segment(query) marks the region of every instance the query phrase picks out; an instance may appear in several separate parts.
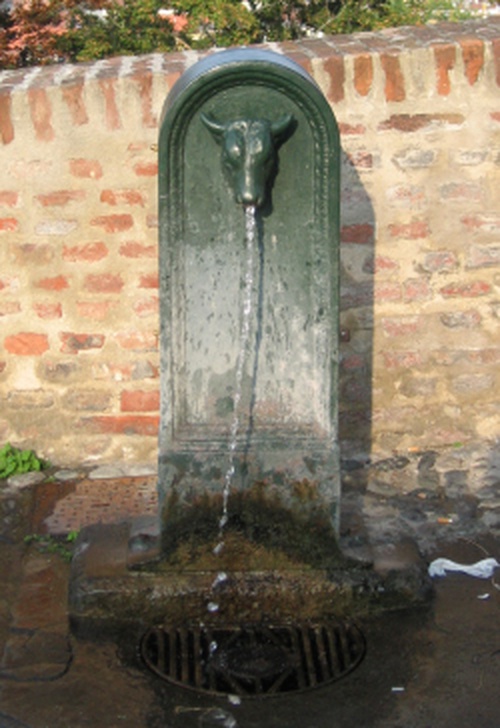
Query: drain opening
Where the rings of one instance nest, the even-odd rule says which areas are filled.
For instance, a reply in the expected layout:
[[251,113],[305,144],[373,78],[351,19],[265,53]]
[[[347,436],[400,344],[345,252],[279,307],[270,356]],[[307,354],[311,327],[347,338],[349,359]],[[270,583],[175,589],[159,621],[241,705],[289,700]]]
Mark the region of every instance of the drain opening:
[[154,627],[149,629],[141,640],[140,650],[143,661],[155,674],[175,685],[212,694],[234,694],[244,697],[261,697],[296,691],[304,691],[336,681],[356,668],[363,659],[366,647],[364,637],[356,625],[346,621],[331,621],[326,624],[308,624],[297,626],[245,626],[220,628],[198,627]]

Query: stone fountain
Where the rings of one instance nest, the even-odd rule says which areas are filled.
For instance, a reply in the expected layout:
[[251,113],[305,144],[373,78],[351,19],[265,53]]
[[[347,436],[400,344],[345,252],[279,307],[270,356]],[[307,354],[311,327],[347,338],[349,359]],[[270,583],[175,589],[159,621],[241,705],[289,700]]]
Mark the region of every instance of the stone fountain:
[[[383,606],[386,593],[391,605],[408,598],[409,589],[387,589],[386,576],[372,571],[367,563],[345,558],[338,547],[340,508],[340,470],[337,420],[340,148],[336,120],[320,89],[301,67],[283,56],[266,51],[242,49],[216,53],[190,67],[169,94],[162,115],[159,144],[159,195],[161,338],[161,415],[158,471],[159,517],[152,522],[90,527],[82,533],[73,568],[69,611],[79,632],[131,628],[139,635],[153,625],[209,625],[213,629],[236,624],[273,625],[319,623]],[[413,600],[422,586],[417,577]],[[158,634],[151,638],[158,654]]]

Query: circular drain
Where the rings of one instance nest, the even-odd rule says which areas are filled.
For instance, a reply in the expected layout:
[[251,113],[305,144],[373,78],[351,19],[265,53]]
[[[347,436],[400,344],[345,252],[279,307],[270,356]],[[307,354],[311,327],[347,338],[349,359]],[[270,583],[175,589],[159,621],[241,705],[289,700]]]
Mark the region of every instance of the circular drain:
[[244,697],[261,697],[316,688],[339,679],[359,665],[365,653],[365,640],[359,629],[351,622],[331,621],[325,624],[312,624],[288,626],[249,626],[218,628],[200,627],[154,627],[148,630],[141,640],[140,651],[145,664],[160,677],[178,686],[216,694],[234,694]]

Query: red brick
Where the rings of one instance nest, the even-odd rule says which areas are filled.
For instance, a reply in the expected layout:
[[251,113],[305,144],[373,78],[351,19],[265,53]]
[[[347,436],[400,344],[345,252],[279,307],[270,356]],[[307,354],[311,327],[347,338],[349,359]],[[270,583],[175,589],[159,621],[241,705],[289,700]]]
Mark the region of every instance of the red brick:
[[49,193],[37,195],[36,198],[44,207],[55,206],[66,206],[69,202],[83,200],[85,197],[85,192],[81,190],[60,190]]
[[11,94],[0,94],[0,134],[3,144],[7,145],[13,141],[15,135],[11,115]]
[[490,112],[490,117],[493,121],[498,122],[500,123],[500,112]]
[[134,415],[108,416],[104,415],[90,418],[83,421],[84,425],[89,427],[94,431],[104,434],[123,434],[128,435],[157,436],[159,425],[159,416],[155,415]]
[[40,334],[28,332],[25,332],[9,336],[4,340],[4,346],[7,351],[12,354],[26,356],[35,356],[40,355],[49,349],[48,337],[44,334]]
[[354,85],[358,94],[365,97],[369,92],[373,83],[373,62],[371,54],[362,54],[354,57]]
[[129,214],[114,214],[112,215],[99,216],[91,220],[91,225],[102,227],[107,233],[121,232],[130,229],[134,225],[133,217]]
[[135,302],[133,306],[134,313],[141,318],[145,318],[148,316],[155,316],[158,312],[158,305],[159,301],[157,296],[152,296],[149,298],[143,298]]
[[144,245],[140,243],[131,241],[120,246],[119,251],[122,256],[129,258],[156,258],[157,254],[157,249],[155,245]]
[[405,302],[420,301],[429,299],[432,295],[432,291],[427,280],[423,278],[417,278],[415,279],[408,279],[403,282],[403,298]]
[[52,108],[49,98],[45,89],[41,88],[32,88],[28,90],[27,95],[32,121],[35,129],[35,133],[38,140],[47,142],[53,140],[54,136],[54,131],[51,125]]
[[89,319],[103,321],[108,315],[110,310],[115,304],[114,302],[106,301],[98,301],[92,302],[77,302],[77,313],[80,317]]
[[495,79],[497,83],[497,86],[500,86],[500,38],[494,38],[491,43],[493,51],[493,60],[495,71]]
[[396,153],[393,158],[393,162],[400,168],[404,170],[408,169],[429,168],[434,164],[438,156],[436,150],[430,149],[421,149],[417,147],[413,147]]
[[440,319],[443,325],[449,328],[477,328],[481,324],[482,318],[480,313],[473,309],[472,310],[447,312],[440,315]]
[[352,135],[363,135],[366,131],[366,127],[362,124],[352,124],[341,122],[338,125],[339,131],[341,136]]
[[373,274],[377,274],[386,271],[393,271],[399,269],[399,264],[392,259],[385,256],[377,256],[369,255],[363,263],[363,272]]
[[474,85],[478,78],[481,70],[484,64],[484,41],[477,39],[470,38],[459,41],[462,49],[462,53],[466,77],[470,85]]
[[400,207],[406,207],[414,210],[418,207],[421,207],[426,199],[425,190],[422,186],[406,185],[399,185],[387,189],[386,196],[389,202]]
[[160,405],[160,396],[159,391],[123,391],[121,394],[121,405],[120,407],[122,412],[146,412],[159,411]]
[[466,265],[470,269],[479,268],[496,267],[500,266],[500,245],[489,245],[481,246],[477,245],[470,248]]
[[360,150],[347,155],[350,163],[357,169],[371,169],[373,166],[373,154],[364,150]]
[[38,317],[42,319],[54,319],[62,317],[62,305],[59,303],[33,303],[33,309]]
[[342,243],[373,244],[374,238],[374,226],[370,223],[361,223],[342,227],[340,235]]
[[153,113],[153,103],[152,92],[153,78],[152,74],[150,72],[134,75],[133,80],[138,84],[141,104],[142,125],[147,128],[155,128],[157,125],[156,117]]
[[171,68],[169,63],[169,71],[165,73],[165,77],[166,87],[169,91],[174,86],[181,76],[185,69],[184,64],[180,69],[175,71]]
[[13,207],[17,206],[19,197],[18,193],[14,191],[2,190],[4,191],[0,191],[0,205],[8,207]]
[[465,118],[462,114],[455,113],[427,114],[419,113],[421,114],[396,114],[392,115],[385,121],[379,124],[378,130],[394,130],[404,132],[414,132],[430,126],[455,125],[464,124]]
[[83,261],[88,262],[93,262],[98,261],[106,257],[109,251],[104,242],[95,242],[74,246],[72,247],[64,246],[63,251],[63,259],[69,262],[79,262]]
[[146,150],[150,149],[150,144],[146,142],[130,142],[127,147],[127,151],[128,151],[133,155],[131,156],[136,156]]
[[451,85],[449,73],[455,66],[456,60],[456,46],[449,44],[448,45],[438,46],[434,47],[434,53],[436,69],[437,83],[437,90],[438,94],[445,96],[449,94],[451,90]]
[[18,228],[18,223],[17,219],[13,218],[0,218],[0,232],[15,232]]
[[382,327],[385,334],[390,337],[406,336],[413,335],[422,329],[422,319],[415,316],[413,317],[392,317],[382,318]]
[[105,336],[101,334],[73,333],[69,332],[61,332],[59,335],[62,342],[61,352],[65,353],[76,354],[81,351],[96,349],[101,349],[105,341]]
[[134,165],[134,171],[137,176],[156,176],[158,173],[158,165],[156,161],[154,162],[139,162]]
[[500,86],[500,39],[496,38],[492,40],[493,60],[494,58],[495,77],[497,86]]
[[116,79],[103,79],[99,81],[99,85],[104,97],[105,103],[105,115],[107,128],[113,130],[121,128],[122,125],[118,108],[116,103],[115,90]]
[[478,350],[467,352],[467,359],[473,363],[484,364],[496,364],[500,363],[500,349],[496,348],[491,348],[487,349]]
[[459,282],[455,283],[451,283],[441,288],[440,291],[441,295],[447,298],[451,297],[472,298],[487,295],[491,290],[491,284],[485,281],[475,281],[468,283]]
[[454,270],[458,267],[458,261],[456,255],[449,251],[434,251],[426,254],[422,267],[425,272],[433,273],[448,272]]
[[469,215],[461,218],[462,224],[467,228],[473,230],[480,230],[487,232],[500,233],[500,216],[494,213],[488,214],[484,214]]
[[19,301],[0,301],[0,317],[17,313],[21,312],[21,306]]
[[159,278],[157,273],[150,274],[145,274],[140,277],[139,288],[152,288],[157,289],[159,286]]
[[337,56],[333,55],[323,62],[325,72],[326,72],[330,79],[330,83],[327,95],[329,101],[333,103],[338,103],[344,99],[344,87],[345,77],[344,60],[342,56]]
[[103,174],[101,164],[96,160],[79,158],[77,159],[70,159],[69,163],[70,167],[70,172],[74,177],[97,179],[101,178]]
[[69,287],[69,284],[67,280],[62,274],[58,276],[52,277],[38,280],[35,285],[39,288],[42,288],[46,290],[50,290],[57,291],[63,290]]
[[131,189],[121,190],[114,190],[106,189],[101,192],[100,199],[101,202],[114,206],[120,204],[144,206],[145,203],[143,194],[140,191]]
[[159,302],[158,297],[151,297],[149,298],[140,300],[134,303],[133,309],[137,316],[143,318],[149,316],[158,314],[158,310]]
[[378,302],[399,301],[402,297],[401,287],[399,283],[385,282],[387,283],[382,283],[376,284],[374,291],[374,300]]
[[404,101],[406,97],[405,88],[405,82],[403,73],[401,69],[399,56],[382,53],[380,56],[380,61],[386,77],[385,90],[385,96],[387,101],[399,102]]
[[414,220],[409,223],[401,223],[389,225],[389,231],[392,237],[397,238],[409,239],[409,240],[426,238],[429,234],[429,230],[427,222],[424,220]]
[[157,350],[158,346],[158,338],[156,333],[140,331],[138,332],[123,332],[116,337],[120,346],[124,349],[138,351],[148,351]]
[[445,201],[469,201],[480,202],[484,197],[485,191],[483,187],[480,183],[452,182],[440,186],[439,191],[441,199]]
[[102,274],[91,274],[86,277],[84,286],[86,290],[96,293],[120,293],[123,287],[124,283],[120,275],[118,274],[104,273]]
[[62,87],[62,96],[68,107],[71,115],[73,124],[77,126],[85,124],[88,122],[88,118],[83,97],[83,83],[76,84]]
[[420,352],[412,351],[385,351],[383,354],[384,364],[387,369],[405,368],[405,369],[417,367],[422,364],[422,356]]

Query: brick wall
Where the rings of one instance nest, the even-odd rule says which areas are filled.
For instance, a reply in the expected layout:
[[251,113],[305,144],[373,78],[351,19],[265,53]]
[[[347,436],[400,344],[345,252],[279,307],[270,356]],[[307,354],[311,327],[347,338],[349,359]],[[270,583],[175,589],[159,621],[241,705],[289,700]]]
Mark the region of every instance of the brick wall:
[[[388,31],[268,46],[294,58],[312,74],[329,100],[340,124],[342,140],[342,326],[341,432],[347,453],[371,446],[379,452],[500,438],[500,335],[500,20],[491,19],[472,23]],[[168,90],[198,55],[191,52],[102,61],[89,64],[0,73],[0,132],[3,170],[0,185],[0,441],[29,446],[61,465],[95,461],[155,462],[159,410],[156,149],[158,117]]]

